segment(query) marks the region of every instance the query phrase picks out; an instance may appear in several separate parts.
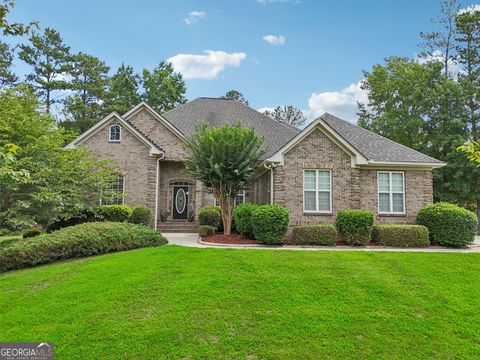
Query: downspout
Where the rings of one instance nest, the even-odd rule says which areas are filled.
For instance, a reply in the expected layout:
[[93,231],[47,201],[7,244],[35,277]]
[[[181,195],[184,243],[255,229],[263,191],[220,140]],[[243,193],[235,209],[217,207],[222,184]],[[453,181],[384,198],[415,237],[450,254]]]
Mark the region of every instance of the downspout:
[[274,174],[273,170],[276,166],[276,164],[272,162],[269,164],[268,165],[266,161],[264,164],[264,166],[265,168],[270,170],[270,204],[273,204],[274,202],[274,177],[273,179]]
[[154,229],[157,230],[158,216],[158,202],[159,190],[160,164],[160,160],[163,160],[165,157],[165,153],[161,153],[159,157],[157,158],[156,167],[156,178],[155,199],[155,204],[154,225]]

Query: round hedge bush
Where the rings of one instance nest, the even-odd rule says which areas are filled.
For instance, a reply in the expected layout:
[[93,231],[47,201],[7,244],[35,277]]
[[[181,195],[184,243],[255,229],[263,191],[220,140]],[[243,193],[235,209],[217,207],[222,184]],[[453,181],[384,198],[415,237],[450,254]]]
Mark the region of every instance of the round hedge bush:
[[370,242],[373,228],[374,218],[373,213],[369,211],[352,209],[353,210],[342,210],[338,212],[336,222],[337,229],[342,234],[343,238],[347,244],[355,246],[365,246]]
[[422,225],[427,227],[429,231],[430,241],[434,244],[451,247],[462,247],[467,245],[473,241],[476,231],[478,219],[476,215],[470,211],[450,203],[442,202],[427,205],[421,209],[417,215],[417,224]]
[[130,222],[136,224],[144,225],[148,226],[150,223],[152,217],[152,213],[150,209],[145,207],[139,206],[133,208],[132,211],[129,221]]
[[220,207],[214,206],[207,206],[202,208],[201,208],[198,214],[199,222],[200,225],[208,225],[216,228],[219,229],[221,224],[222,224],[221,212]]
[[132,209],[126,205],[108,205],[104,206],[100,206],[96,208],[96,213],[100,219],[105,221],[116,222],[125,222],[129,220],[132,213]]
[[43,264],[65,259],[97,255],[111,252],[128,250],[143,247],[164,245],[168,241],[158,232],[144,226],[127,223],[109,222],[91,222],[68,227],[53,232],[15,242],[4,247],[0,248],[0,272]]
[[234,207],[233,212],[233,217],[235,225],[237,232],[243,235],[248,238],[253,238],[252,215],[254,210],[258,209],[258,205],[249,203],[241,204]]
[[283,244],[283,238],[288,230],[289,220],[289,216],[288,212],[285,208],[278,205],[262,205],[253,211],[251,221],[255,241],[256,240],[269,245],[279,245]]

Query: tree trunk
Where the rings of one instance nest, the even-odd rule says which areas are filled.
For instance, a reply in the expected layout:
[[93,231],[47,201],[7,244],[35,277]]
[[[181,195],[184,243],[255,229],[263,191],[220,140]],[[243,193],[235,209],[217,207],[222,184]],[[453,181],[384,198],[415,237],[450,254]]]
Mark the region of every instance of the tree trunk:
[[230,197],[220,196],[219,201],[221,206],[221,210],[222,220],[224,228],[224,235],[231,235],[232,215],[233,206],[232,205],[233,201]]

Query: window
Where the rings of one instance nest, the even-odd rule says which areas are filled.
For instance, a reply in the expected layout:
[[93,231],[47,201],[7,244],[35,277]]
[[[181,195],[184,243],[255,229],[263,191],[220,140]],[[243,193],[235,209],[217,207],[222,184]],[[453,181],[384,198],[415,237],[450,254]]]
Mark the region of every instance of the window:
[[234,202],[234,206],[241,204],[244,204],[245,202],[246,193],[245,190],[241,190],[235,195]]
[[378,190],[378,204],[379,213],[401,214],[405,213],[405,201],[404,178],[404,172],[377,172]]
[[315,170],[304,170],[304,199],[303,203],[305,212],[310,212],[331,213],[332,209],[331,182],[331,170]]
[[112,142],[120,142],[121,140],[121,129],[120,125],[116,124],[112,124],[109,128],[109,141]]
[[125,177],[119,174],[116,178],[112,179],[106,187],[103,195],[101,198],[100,205],[124,205],[124,199],[123,195],[124,193]]

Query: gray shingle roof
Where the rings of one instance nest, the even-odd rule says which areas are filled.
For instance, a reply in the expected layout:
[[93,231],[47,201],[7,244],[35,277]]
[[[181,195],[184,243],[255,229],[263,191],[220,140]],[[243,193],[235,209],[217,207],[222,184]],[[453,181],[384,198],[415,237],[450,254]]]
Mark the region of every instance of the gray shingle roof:
[[326,112],[321,118],[329,126],[340,136],[370,161],[383,162],[403,162],[441,164],[442,162],[384,137],[357,126],[334,116]]
[[246,105],[232,99],[205,98],[201,97],[162,114],[166,119],[186,136],[191,136],[199,125],[206,122],[211,126],[219,126],[225,123],[235,124],[238,120],[242,126],[255,129],[258,134],[264,136],[265,140],[265,145],[268,150],[267,157],[271,155],[287,143],[298,134],[300,130],[287,124],[278,122]]

